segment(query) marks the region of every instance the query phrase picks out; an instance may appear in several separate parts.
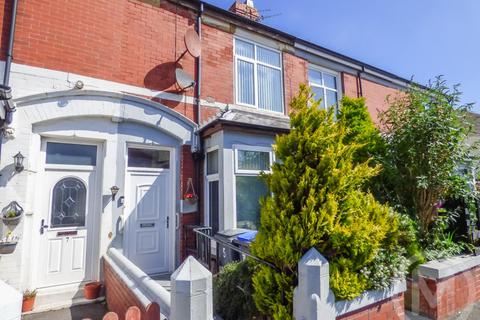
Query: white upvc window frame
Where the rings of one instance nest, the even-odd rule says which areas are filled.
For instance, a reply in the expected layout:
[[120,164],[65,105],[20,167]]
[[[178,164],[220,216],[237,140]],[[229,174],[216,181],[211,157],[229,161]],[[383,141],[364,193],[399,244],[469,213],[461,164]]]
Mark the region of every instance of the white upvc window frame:
[[[271,167],[275,161],[274,152],[272,147],[268,147],[245,145],[233,145],[232,148],[234,152],[233,187],[233,195],[232,199],[233,203],[233,222],[234,228],[238,228],[237,223],[237,197],[236,182],[237,176],[260,176],[261,172],[271,173]],[[270,168],[268,171],[258,170],[244,170],[238,169],[238,151],[250,151],[269,152]]]
[[[328,90],[335,91],[337,95],[336,111],[338,111],[339,103],[342,97],[343,90],[341,80],[341,73],[327,68],[312,64],[309,64],[307,71],[313,70],[322,73],[322,85],[318,84],[311,81],[307,72],[309,86],[317,88],[322,89],[324,93],[325,98]],[[335,77],[336,81],[336,89],[325,86],[323,74],[327,74]],[[330,107],[325,104],[325,108]]]
[[[271,167],[274,161],[274,156],[273,151],[271,147],[252,146],[246,145],[233,145],[234,153],[234,175],[260,175],[261,172],[271,173]],[[269,158],[270,168],[264,171],[262,170],[252,170],[240,169],[238,163],[238,151],[248,151],[265,152],[269,153]]]
[[[271,112],[279,114],[284,114],[285,110],[285,103],[284,99],[285,95],[284,90],[284,73],[283,56],[281,51],[273,48],[245,38],[237,36],[235,36],[233,40],[234,71],[234,75],[235,103],[238,105],[253,108],[267,112]],[[258,98],[258,65],[262,65],[271,68],[275,69],[280,71],[280,89],[281,95],[280,99],[281,103],[281,111],[277,111],[264,109],[259,107]],[[254,68],[254,104],[250,104],[242,102],[239,102],[238,74],[237,71],[238,59],[253,64]],[[273,65],[268,64],[257,60],[257,47],[259,47],[278,53],[279,57],[280,67]],[[236,40],[244,41],[254,46],[254,59],[249,58],[241,56],[237,56],[236,51]]]
[[[205,198],[204,205],[204,224],[207,226],[212,227],[210,221],[210,203],[209,198],[210,200],[209,193],[209,183],[217,181],[219,184],[219,189],[220,187],[220,150],[219,146],[214,146],[205,150],[204,173],[205,178],[204,189],[204,194]],[[208,174],[207,167],[208,169],[208,153],[212,152],[217,150],[218,162],[218,169],[217,173],[213,174]],[[220,206],[220,198],[219,201],[219,214],[221,213]],[[220,194],[220,189],[219,191]]]

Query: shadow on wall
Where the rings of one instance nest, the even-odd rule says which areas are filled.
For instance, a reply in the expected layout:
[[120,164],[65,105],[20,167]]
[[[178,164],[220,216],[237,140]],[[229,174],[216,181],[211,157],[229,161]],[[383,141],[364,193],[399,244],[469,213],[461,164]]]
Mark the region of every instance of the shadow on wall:
[[13,163],[6,166],[0,170],[0,187],[5,187],[8,183],[15,175],[16,173],[14,164]]
[[174,87],[176,83],[175,76],[175,68],[182,68],[182,66],[175,62],[167,62],[158,65],[149,71],[146,75],[144,79],[144,84],[146,88],[153,90],[170,92],[177,93],[177,91]]
[[[182,65],[176,62],[165,62],[167,63],[160,64],[155,67],[148,72],[144,79],[144,86],[151,90],[160,91],[168,93],[177,94],[183,95],[183,91],[179,89],[176,83],[176,79],[175,72],[176,68],[182,68]],[[171,108],[177,107],[182,101],[162,100],[161,98],[152,99]]]

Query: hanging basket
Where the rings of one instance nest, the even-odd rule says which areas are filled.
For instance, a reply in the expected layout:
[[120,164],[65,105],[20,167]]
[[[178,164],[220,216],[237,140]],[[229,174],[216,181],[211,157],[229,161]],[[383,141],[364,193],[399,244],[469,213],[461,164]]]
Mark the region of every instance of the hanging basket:
[[198,199],[198,197],[195,191],[192,178],[188,178],[187,185],[187,189],[183,197],[183,200],[190,205],[193,205],[197,203]]
[[24,211],[22,207],[15,201],[12,201],[12,202],[2,209],[2,213],[1,217],[4,224],[7,225],[17,225],[20,221]]
[[18,243],[18,241],[12,241],[10,242],[0,242],[0,254],[9,254],[13,253]]

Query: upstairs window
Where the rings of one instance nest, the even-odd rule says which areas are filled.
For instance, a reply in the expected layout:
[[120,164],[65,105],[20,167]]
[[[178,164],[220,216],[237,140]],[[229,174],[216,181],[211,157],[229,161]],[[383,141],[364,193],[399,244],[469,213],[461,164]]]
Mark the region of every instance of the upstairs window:
[[281,57],[280,52],[243,40],[235,39],[235,59],[236,81],[236,103],[265,110],[279,112],[283,112],[282,68]]
[[324,108],[333,106],[336,107],[338,106],[339,94],[339,87],[338,76],[334,73],[324,71],[313,68],[310,68],[308,72],[309,78],[309,83],[311,87],[314,94],[315,99],[320,100],[321,98],[321,107]]

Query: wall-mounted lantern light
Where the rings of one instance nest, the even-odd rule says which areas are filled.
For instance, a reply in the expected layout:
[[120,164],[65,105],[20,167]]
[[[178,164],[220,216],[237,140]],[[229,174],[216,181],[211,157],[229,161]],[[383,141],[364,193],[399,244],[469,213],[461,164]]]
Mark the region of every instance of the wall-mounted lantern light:
[[25,158],[21,153],[22,152],[18,152],[13,158],[14,158],[14,163],[15,171],[18,173],[22,172],[24,169],[24,167],[23,162]]
[[113,186],[110,188],[112,196],[112,200],[115,200],[115,198],[117,194],[118,193],[120,188],[117,186]]

